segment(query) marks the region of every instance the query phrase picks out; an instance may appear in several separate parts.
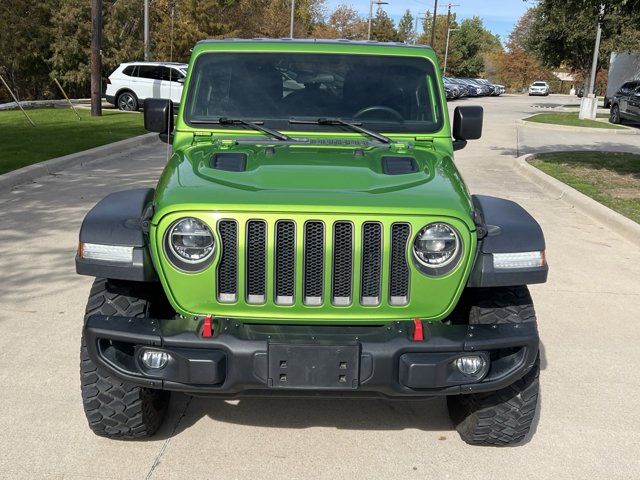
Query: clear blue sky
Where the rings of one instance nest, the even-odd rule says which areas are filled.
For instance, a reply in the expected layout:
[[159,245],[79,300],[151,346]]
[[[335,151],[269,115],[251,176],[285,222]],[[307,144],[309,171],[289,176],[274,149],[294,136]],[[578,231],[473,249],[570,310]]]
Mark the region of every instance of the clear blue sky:
[[[475,16],[481,17],[486,28],[499,35],[504,43],[519,18],[532,4],[532,0],[525,2],[521,0],[438,0],[438,14],[446,14],[446,4],[450,3],[460,5],[451,9],[457,13],[458,20]],[[397,22],[407,8],[415,15],[419,10],[421,14],[426,10],[433,10],[434,0],[385,0],[390,4],[382,6],[390,16]],[[368,17],[369,7],[369,0],[357,0],[353,1],[337,0],[327,0],[327,6],[330,11],[340,4],[348,4],[352,6],[363,16]]]

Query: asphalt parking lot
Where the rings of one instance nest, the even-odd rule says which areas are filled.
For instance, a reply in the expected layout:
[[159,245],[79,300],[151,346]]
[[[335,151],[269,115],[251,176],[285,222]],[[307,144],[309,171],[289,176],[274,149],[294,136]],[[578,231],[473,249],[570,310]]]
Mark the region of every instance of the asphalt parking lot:
[[0,194],[0,270],[0,478],[93,479],[310,478],[436,478],[493,479],[590,478],[625,479],[638,477],[640,435],[638,354],[640,341],[640,249],[525,178],[514,167],[514,155],[555,146],[565,149],[600,147],[640,152],[640,135],[585,134],[516,125],[518,119],[539,111],[539,103],[568,103],[568,97],[535,98],[510,96],[455,102],[451,105],[480,104],[485,107],[485,136],[456,154],[456,161],[472,192],[503,196],[519,202],[537,218],[546,233],[550,269],[549,283],[532,287],[542,339],[541,404],[533,438],[517,448],[481,448],[464,445],[451,425],[443,399],[397,403],[372,400],[319,400],[250,399],[227,401],[174,396],[170,415],[158,436],[149,441],[113,441],[94,436],[86,426],[79,393],[78,362],[82,318],[91,278],[76,276],[73,261],[79,227],[85,212],[108,192],[154,184],[164,164],[165,144],[154,144],[129,154],[73,168]]

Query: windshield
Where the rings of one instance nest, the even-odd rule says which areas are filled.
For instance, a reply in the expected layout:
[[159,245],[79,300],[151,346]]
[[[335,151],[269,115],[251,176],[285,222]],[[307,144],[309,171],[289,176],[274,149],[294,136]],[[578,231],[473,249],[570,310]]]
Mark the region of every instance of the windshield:
[[546,86],[546,83],[544,82],[535,82],[534,81],[533,86]]
[[425,58],[344,54],[274,53],[207,53],[199,56],[193,68],[184,112],[187,123],[199,124],[225,117],[263,122],[272,128],[285,129],[326,130],[326,126],[294,124],[290,126],[289,119],[314,119],[329,117],[353,121],[375,130],[390,132],[436,132],[442,127],[442,114],[438,85],[432,64]]

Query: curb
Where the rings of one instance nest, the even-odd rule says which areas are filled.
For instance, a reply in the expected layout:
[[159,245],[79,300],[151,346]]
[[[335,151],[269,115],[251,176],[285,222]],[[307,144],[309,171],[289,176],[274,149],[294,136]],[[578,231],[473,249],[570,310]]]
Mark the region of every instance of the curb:
[[[53,107],[68,106],[69,104],[66,99],[59,99],[55,100],[40,100],[20,101],[19,103],[24,109],[48,107]],[[18,108],[18,104],[16,102],[0,103],[0,111],[13,110]],[[90,103],[90,99],[70,99],[71,103],[75,106],[87,103]]]
[[34,179],[55,173],[75,165],[82,165],[93,161],[97,161],[106,156],[121,153],[133,148],[153,143],[159,139],[157,133],[149,133],[131,138],[60,157],[51,159],[37,163],[0,175],[0,190],[4,190],[33,181]]
[[640,130],[639,130],[624,126],[620,129],[616,128],[586,127],[560,125],[544,123],[532,122],[522,119],[516,120],[516,124],[522,126],[530,126],[536,128],[555,130],[560,130],[577,132],[588,133],[586,132],[597,133],[610,133],[618,135],[640,135]]
[[633,244],[640,246],[640,224],[603,205],[590,197],[582,193],[529,164],[528,160],[535,158],[537,154],[527,154],[516,159],[517,167],[522,174],[535,183],[544,188],[590,217],[598,221],[611,230],[619,234]]

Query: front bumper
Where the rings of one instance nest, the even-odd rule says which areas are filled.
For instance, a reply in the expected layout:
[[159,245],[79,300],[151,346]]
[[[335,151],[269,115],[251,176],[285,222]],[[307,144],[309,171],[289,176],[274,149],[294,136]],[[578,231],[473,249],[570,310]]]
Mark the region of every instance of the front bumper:
[[[301,396],[308,395],[352,396],[423,397],[492,391],[506,387],[526,374],[537,360],[539,339],[535,323],[495,325],[446,325],[439,322],[423,322],[423,340],[414,340],[414,321],[399,321],[380,326],[333,326],[267,325],[243,323],[228,319],[214,319],[212,337],[202,337],[203,319],[159,320],[95,315],[88,319],[83,330],[89,355],[93,362],[121,380],[145,387],[216,396],[267,395]],[[477,376],[467,377],[455,368],[454,361],[464,355],[479,355],[487,361],[487,367]],[[159,350],[170,354],[170,360],[163,369],[147,369],[140,360],[143,350]]]

